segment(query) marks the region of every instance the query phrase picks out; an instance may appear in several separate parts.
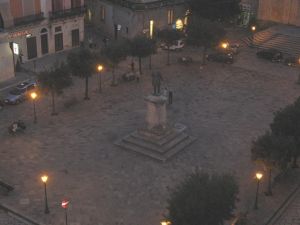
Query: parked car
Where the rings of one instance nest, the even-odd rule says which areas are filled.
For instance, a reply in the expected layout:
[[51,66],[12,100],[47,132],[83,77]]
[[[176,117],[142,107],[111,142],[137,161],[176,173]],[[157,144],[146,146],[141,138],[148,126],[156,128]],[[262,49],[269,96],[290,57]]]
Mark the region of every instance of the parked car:
[[21,90],[16,88],[15,88],[11,90],[5,98],[4,101],[5,104],[18,104],[22,102],[26,99],[26,89]]
[[287,57],[286,59],[285,57],[284,63],[285,65],[290,66],[295,66],[299,65],[299,59],[295,57]]
[[132,81],[136,79],[137,77],[135,73],[133,72],[127,72],[129,73],[124,73],[122,76],[123,81]]
[[29,91],[33,89],[37,86],[36,81],[32,80],[28,80],[30,81],[23,82],[17,85],[16,87],[18,90],[22,90]]
[[240,44],[236,43],[223,43],[227,45],[226,46],[225,49],[223,45],[217,47],[216,50],[220,52],[228,53],[237,54],[239,53]]
[[263,50],[260,50],[260,51],[256,53],[257,57],[269,60],[273,62],[281,62],[283,59],[283,53],[278,50],[274,49],[267,49]]
[[217,53],[212,53],[207,55],[206,58],[208,61],[212,61],[224,63],[231,64],[234,62],[233,55],[232,53],[216,52]]
[[[169,50],[173,51],[180,50],[184,47],[184,41],[182,40],[178,40],[174,42],[174,45],[173,43],[170,47],[169,45]],[[168,46],[164,43],[162,44],[161,45],[162,49],[167,50],[168,50]]]

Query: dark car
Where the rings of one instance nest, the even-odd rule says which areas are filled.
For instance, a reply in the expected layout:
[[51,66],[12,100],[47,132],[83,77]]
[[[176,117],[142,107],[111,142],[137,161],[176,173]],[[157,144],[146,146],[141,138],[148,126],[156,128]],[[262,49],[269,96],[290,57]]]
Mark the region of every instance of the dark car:
[[5,104],[16,104],[20,103],[25,100],[26,96],[26,89],[20,90],[16,88],[15,88],[11,90],[5,98],[4,100]]
[[30,81],[26,81],[21,83],[16,86],[16,87],[18,90],[22,90],[29,91],[35,88],[37,84],[36,83],[34,80],[28,80]]
[[208,61],[212,61],[224,63],[231,64],[234,62],[233,55],[232,53],[228,53],[218,52],[216,53],[212,53],[207,55],[206,58]]
[[288,57],[284,60],[284,64],[288,66],[297,66],[299,63],[297,58],[295,57]]
[[283,60],[283,56],[282,52],[278,51],[280,50],[272,49],[264,49],[266,50],[262,50],[256,53],[257,57],[269,60],[273,62],[281,62]]
[[184,57],[179,57],[177,61],[179,61],[177,62],[185,65],[189,64],[193,62],[193,59],[191,57],[187,56],[182,56]]

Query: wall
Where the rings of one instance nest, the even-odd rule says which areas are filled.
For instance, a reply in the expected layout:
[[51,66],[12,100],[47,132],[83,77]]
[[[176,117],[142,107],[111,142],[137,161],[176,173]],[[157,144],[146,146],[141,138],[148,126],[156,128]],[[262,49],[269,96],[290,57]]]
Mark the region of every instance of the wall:
[[9,44],[7,40],[7,34],[3,33],[0,33],[0,75],[0,82],[3,81],[7,80],[14,77],[14,72],[13,59],[12,52],[10,48]]
[[259,0],[258,18],[262,20],[272,21],[285,24],[289,24],[293,25],[300,26],[300,0]]

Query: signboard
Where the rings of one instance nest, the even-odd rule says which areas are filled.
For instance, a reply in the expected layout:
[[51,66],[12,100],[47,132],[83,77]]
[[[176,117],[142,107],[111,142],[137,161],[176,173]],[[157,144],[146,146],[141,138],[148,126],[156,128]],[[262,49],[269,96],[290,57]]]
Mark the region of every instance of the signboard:
[[17,43],[13,43],[13,53],[17,55],[19,55],[19,45]]
[[121,29],[121,25],[118,24],[117,26],[117,30],[120,31]]

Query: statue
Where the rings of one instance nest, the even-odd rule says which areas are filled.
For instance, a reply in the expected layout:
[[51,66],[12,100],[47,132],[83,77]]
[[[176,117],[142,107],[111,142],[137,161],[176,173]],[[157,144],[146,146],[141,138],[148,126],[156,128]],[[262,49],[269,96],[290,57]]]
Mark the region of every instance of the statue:
[[160,89],[161,81],[163,80],[162,76],[160,72],[153,72],[152,75],[152,84],[154,91],[153,95],[157,95],[156,96],[160,95]]

